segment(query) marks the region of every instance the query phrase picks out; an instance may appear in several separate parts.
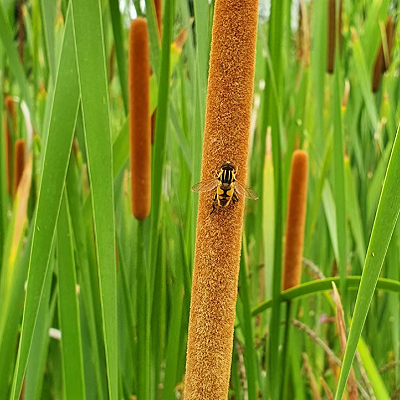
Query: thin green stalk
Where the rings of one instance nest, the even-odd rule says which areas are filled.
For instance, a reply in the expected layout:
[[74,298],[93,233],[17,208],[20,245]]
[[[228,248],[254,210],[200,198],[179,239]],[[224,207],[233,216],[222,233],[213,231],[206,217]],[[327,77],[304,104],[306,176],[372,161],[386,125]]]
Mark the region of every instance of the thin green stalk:
[[138,221],[137,238],[137,246],[136,283],[137,292],[136,303],[136,313],[137,339],[136,350],[137,348],[136,364],[137,398],[145,400],[150,399],[150,336],[149,303],[148,266],[146,259],[144,241],[144,221]]

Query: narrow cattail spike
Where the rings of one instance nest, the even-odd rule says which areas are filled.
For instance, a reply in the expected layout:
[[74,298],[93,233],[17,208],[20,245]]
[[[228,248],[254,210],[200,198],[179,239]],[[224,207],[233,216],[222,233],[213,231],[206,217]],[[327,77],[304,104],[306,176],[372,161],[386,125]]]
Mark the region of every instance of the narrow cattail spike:
[[6,160],[6,183],[7,193],[11,195],[12,191],[12,175],[12,134],[15,134],[17,129],[17,119],[15,105],[13,100],[11,96],[6,95],[5,100],[4,125]]
[[149,41],[147,23],[144,18],[136,18],[131,24],[129,38],[129,71],[130,142],[131,190],[132,210],[133,216],[140,220],[144,220],[150,214],[151,190],[151,145],[150,122],[150,84]]
[[14,161],[14,181],[13,179],[14,188],[13,192],[15,197],[25,166],[25,143],[24,139],[18,139],[15,144]]
[[300,0],[299,5],[299,23],[298,27],[297,48],[297,59],[305,65],[303,66],[309,67],[310,61],[310,27],[311,29],[310,19],[312,8],[312,2],[310,2],[308,13],[306,4],[304,0]]
[[393,19],[391,16],[388,16],[386,22],[386,28],[387,54],[384,50],[384,55],[383,72],[385,72],[389,69],[391,62],[392,57],[391,54],[393,46],[394,39],[395,33],[395,27]]
[[383,69],[384,71],[384,59],[383,48],[382,43],[381,43],[376,56],[373,69],[372,86],[372,90],[373,92],[377,92],[379,88],[381,80]]
[[[198,211],[195,253],[189,326],[184,399],[189,400],[227,400],[230,377],[240,255],[244,208],[244,196],[239,196],[239,201],[226,207],[219,207],[211,214],[214,192],[200,193]],[[201,178],[203,181],[212,178],[223,163],[230,161],[237,171],[237,180],[242,182],[246,180],[255,64],[255,53],[257,34],[258,0],[216,0],[215,4],[210,59]]]
[[388,15],[386,22],[386,26],[385,30],[386,34],[386,43],[387,45],[385,49],[381,40],[381,42],[375,60],[373,69],[372,86],[372,92],[377,92],[378,91],[383,73],[387,71],[390,65],[391,61],[391,53],[393,45],[394,38],[395,28],[394,22],[392,17]]
[[151,143],[153,146],[155,137],[156,119],[156,109],[155,109],[151,116]]
[[301,281],[301,275],[302,257],[304,238],[304,231],[306,210],[308,171],[308,157],[307,153],[301,150],[296,150],[293,154],[291,168],[289,192],[288,208],[286,230],[286,239],[284,263],[283,286],[283,290],[285,290],[299,285]]
[[[331,74],[334,72],[335,51],[336,47],[336,23],[337,19],[336,8],[336,0],[328,0],[328,28],[327,51],[327,72]],[[338,19],[339,25],[338,29],[339,51],[340,53],[342,46],[342,18],[343,0],[339,0],[339,14]]]
[[162,0],[154,0],[155,9],[156,13],[157,21],[157,25],[159,33],[160,38],[161,38],[162,32]]
[[304,14],[302,1],[300,0],[298,7],[299,7],[298,12],[298,23],[297,44],[297,53],[296,51],[297,59],[298,61],[302,61],[304,52],[304,17],[303,12]]

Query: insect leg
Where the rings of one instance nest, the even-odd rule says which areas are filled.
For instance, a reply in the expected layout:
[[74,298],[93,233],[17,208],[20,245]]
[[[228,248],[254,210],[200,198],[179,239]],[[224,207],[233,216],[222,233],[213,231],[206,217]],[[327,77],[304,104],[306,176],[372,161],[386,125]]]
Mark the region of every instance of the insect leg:
[[210,215],[214,212],[216,208],[215,206],[215,202],[217,198],[217,192],[214,197],[212,206],[212,210],[210,214]]
[[239,200],[237,196],[236,192],[235,190],[232,197],[233,203],[235,203],[239,201]]

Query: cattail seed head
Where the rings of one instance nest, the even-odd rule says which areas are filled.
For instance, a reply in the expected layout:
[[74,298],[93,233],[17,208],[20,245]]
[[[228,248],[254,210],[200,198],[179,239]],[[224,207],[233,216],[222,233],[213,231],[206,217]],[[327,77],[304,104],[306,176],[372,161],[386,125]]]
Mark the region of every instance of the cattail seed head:
[[23,172],[25,167],[25,140],[23,139],[18,139],[15,144],[14,161],[14,181],[13,179],[14,188],[13,192],[15,197],[18,187],[19,183],[22,177]]
[[288,207],[286,230],[286,240],[284,262],[283,290],[285,290],[299,285],[301,280],[302,252],[303,254],[304,232],[306,210],[308,171],[308,157],[307,153],[301,150],[296,150],[293,154],[292,159],[290,179]]
[[132,212],[135,217],[140,220],[144,220],[150,213],[151,191],[151,144],[150,121],[150,84],[149,41],[147,23],[144,18],[137,18],[131,22],[129,37],[129,83],[130,131],[130,143],[131,189]]
[[[188,340],[184,399],[189,400],[227,400],[231,366],[234,324],[235,316],[244,206],[245,199],[240,195],[238,203],[223,207],[218,207],[211,216],[214,192],[200,193],[198,212]],[[258,1],[240,0],[216,0],[214,12],[206,109],[201,179],[204,181],[213,177],[216,170],[220,169],[222,164],[230,161],[237,171],[237,180],[242,182],[246,180],[252,102],[258,15]]]

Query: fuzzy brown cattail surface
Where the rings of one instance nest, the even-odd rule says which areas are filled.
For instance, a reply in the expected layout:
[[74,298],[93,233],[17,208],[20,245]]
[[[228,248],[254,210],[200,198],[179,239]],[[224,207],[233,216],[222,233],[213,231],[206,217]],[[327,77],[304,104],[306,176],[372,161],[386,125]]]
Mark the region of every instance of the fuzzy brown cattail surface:
[[[336,0],[328,0],[328,27],[327,50],[327,72],[331,74],[334,72],[334,66],[336,43],[336,20],[337,22],[336,13]],[[338,31],[339,37],[339,52],[341,51],[342,45],[342,18],[343,0],[339,0],[339,17],[338,15],[339,27]]]
[[304,232],[306,211],[308,172],[308,156],[306,152],[302,150],[296,150],[293,154],[291,168],[289,192],[288,207],[286,229],[286,240],[284,262],[283,285],[283,290],[285,290],[299,285],[301,281],[301,276],[302,258],[304,239]]
[[130,121],[130,155],[131,177],[131,190],[132,212],[135,217],[140,220],[144,220],[150,213],[151,194],[151,144],[150,121],[150,78],[149,71],[150,67],[149,58],[149,38],[148,34],[147,23],[144,18],[137,18],[131,22],[129,37],[129,99]]
[[[219,206],[211,216],[214,192],[200,193],[198,212],[188,340],[184,400],[227,400],[230,375],[236,302],[244,208],[244,197],[239,197],[238,203],[223,208]],[[204,138],[201,179],[206,180],[213,178],[223,163],[230,161],[237,170],[237,180],[244,182],[246,178],[249,141],[250,122],[253,92],[258,13],[258,1],[240,0],[216,0],[213,23]]]
[[373,70],[372,85],[372,89],[374,93],[378,91],[383,73],[387,71],[390,65],[391,61],[391,53],[393,45],[394,39],[395,29],[395,25],[392,17],[388,15],[386,22],[386,29],[387,50],[387,54],[385,54],[383,45],[382,40],[379,47],[378,52],[375,59]]
[[23,139],[18,139],[15,144],[14,161],[14,175],[13,186],[14,184],[13,191],[14,195],[16,194],[25,166],[25,140]]

